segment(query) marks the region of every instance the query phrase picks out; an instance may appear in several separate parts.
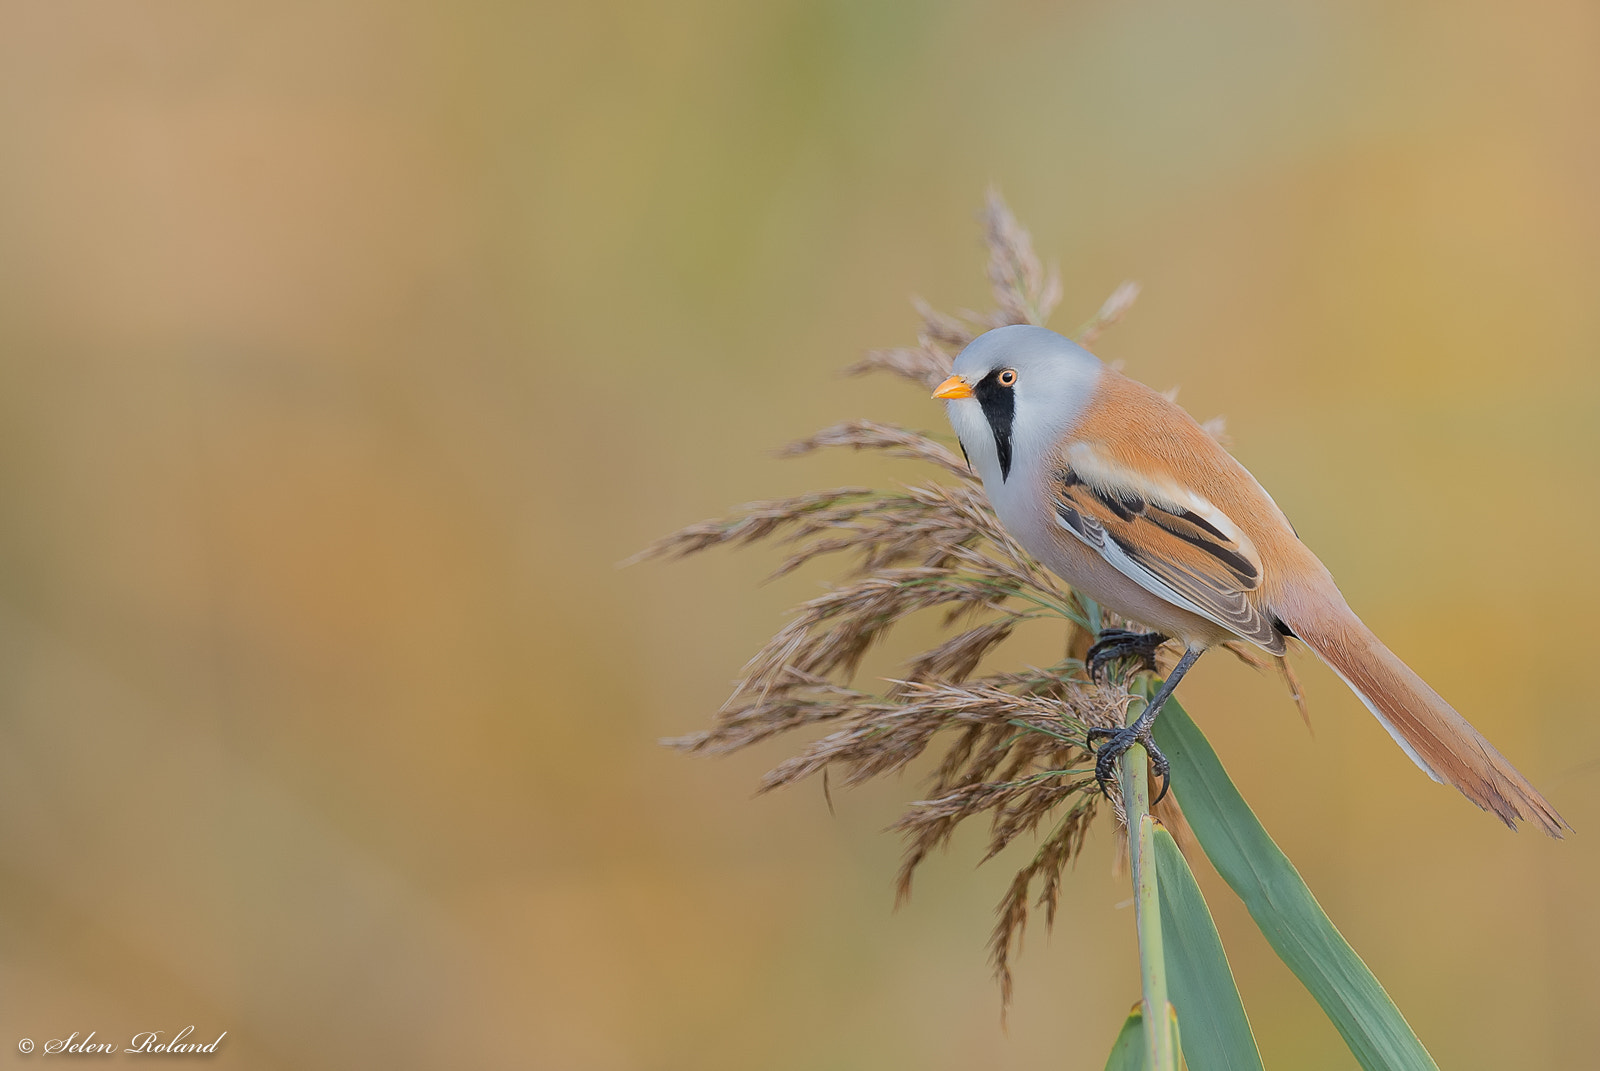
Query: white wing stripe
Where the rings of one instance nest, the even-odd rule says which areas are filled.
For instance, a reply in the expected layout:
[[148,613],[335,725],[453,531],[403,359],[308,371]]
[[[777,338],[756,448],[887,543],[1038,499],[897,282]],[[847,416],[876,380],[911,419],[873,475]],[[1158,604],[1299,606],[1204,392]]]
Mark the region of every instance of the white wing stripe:
[[1259,563],[1259,557],[1252,542],[1230,518],[1207,499],[1192,490],[1169,481],[1156,481],[1103,455],[1088,442],[1073,442],[1067,452],[1071,467],[1085,483],[1104,488],[1125,486],[1153,504],[1170,511],[1189,509],[1221,531],[1236,544],[1246,558]]
[[1068,509],[1082,527],[1082,531],[1058,511],[1056,523],[1093,550],[1120,572],[1154,595],[1196,615],[1212,621],[1237,636],[1276,654],[1282,654],[1281,645],[1277,650],[1241,630],[1250,626],[1248,622],[1228,621],[1213,611],[1197,604],[1177,591],[1128,555],[1114,539],[1107,538],[1103,528],[1096,520],[1059,503],[1059,509]]
[[1096,550],[1116,568],[1151,593],[1188,611],[1215,621],[1225,627],[1232,628],[1228,623],[1220,620],[1214,614],[1199,606],[1173,589],[1128,556],[1114,540],[1102,539]]

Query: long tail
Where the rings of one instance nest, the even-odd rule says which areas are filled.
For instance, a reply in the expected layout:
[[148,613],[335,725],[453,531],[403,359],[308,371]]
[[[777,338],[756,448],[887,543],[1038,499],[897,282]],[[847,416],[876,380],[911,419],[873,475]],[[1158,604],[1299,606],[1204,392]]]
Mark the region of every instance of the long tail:
[[1478,806],[1496,814],[1514,830],[1518,819],[1532,821],[1553,837],[1560,838],[1567,823],[1529,782],[1487,740],[1377,638],[1335,592],[1286,616],[1291,630],[1345,681],[1415,763],[1435,780],[1453,785]]

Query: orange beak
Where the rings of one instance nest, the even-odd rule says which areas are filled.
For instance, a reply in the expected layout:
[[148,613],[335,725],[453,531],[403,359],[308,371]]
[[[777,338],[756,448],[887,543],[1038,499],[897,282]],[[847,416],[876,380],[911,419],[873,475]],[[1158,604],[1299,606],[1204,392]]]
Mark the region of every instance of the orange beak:
[[971,386],[959,376],[952,375],[941,383],[933,393],[932,398],[948,400],[970,398],[974,396]]

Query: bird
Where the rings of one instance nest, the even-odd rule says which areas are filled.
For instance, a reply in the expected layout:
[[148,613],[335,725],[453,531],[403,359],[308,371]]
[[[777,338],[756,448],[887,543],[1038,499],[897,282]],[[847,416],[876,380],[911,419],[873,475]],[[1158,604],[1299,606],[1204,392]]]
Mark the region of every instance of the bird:
[[932,396],[944,403],[963,452],[1005,529],[1035,558],[1085,596],[1152,631],[1105,630],[1086,658],[1091,674],[1107,659],[1138,654],[1152,669],[1154,650],[1173,639],[1184,652],[1136,720],[1125,728],[1091,730],[1098,780],[1108,795],[1117,758],[1137,741],[1146,749],[1166,795],[1170,766],[1151,738],[1151,727],[1179,682],[1208,648],[1240,640],[1281,659],[1290,640],[1306,645],[1344,681],[1418,767],[1435,781],[1450,784],[1512,828],[1527,820],[1557,839],[1569,825],[1515,767],[1372,632],[1349,606],[1332,576],[1256,478],[1173,400],[1114,369],[1070,339],[1041,326],[1021,324],[991,329],[968,343]]

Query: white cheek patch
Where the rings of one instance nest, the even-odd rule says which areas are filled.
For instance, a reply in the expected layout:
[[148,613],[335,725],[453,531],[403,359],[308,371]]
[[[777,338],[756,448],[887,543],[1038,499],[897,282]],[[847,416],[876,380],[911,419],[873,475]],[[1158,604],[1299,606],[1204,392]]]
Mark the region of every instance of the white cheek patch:
[[1000,479],[998,462],[992,432],[979,404],[975,399],[959,399],[946,402],[947,416],[965,452],[970,466],[986,482]]

